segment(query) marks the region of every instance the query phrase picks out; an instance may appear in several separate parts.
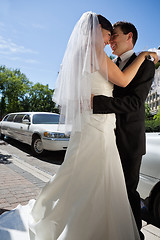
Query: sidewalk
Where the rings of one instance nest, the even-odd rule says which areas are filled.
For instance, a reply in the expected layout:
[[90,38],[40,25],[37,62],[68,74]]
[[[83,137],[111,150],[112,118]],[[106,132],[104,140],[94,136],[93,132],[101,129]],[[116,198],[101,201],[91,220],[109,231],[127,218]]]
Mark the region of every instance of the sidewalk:
[[[10,210],[14,208],[19,204],[26,205],[30,199],[36,198],[41,189],[51,177],[49,174],[45,173],[26,163],[7,154],[7,153],[0,150],[0,184],[1,182],[0,191],[0,214],[7,210]],[[145,235],[145,240],[160,240],[160,229],[153,226],[154,225],[149,225],[145,222],[143,222],[143,228],[142,230]]]
[[35,199],[39,193],[41,189],[51,177],[50,175],[37,169],[34,167],[16,158],[9,155],[5,152],[1,150],[0,151],[0,184],[1,182],[0,189],[0,214],[6,210],[10,210],[14,208],[19,204],[26,205],[30,199]]

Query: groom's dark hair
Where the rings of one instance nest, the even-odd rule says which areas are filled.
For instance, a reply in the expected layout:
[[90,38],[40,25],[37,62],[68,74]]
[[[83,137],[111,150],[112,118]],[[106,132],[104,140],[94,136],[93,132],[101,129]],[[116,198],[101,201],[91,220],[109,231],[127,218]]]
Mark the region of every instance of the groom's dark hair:
[[119,21],[113,24],[113,28],[120,27],[121,31],[125,34],[129,34],[127,33],[132,32],[133,34],[132,40],[133,44],[133,46],[134,46],[136,42],[138,37],[138,33],[136,28],[132,23],[124,21]]
[[108,20],[103,16],[99,14],[97,15],[98,19],[100,25],[101,23],[101,27],[111,32],[112,34],[113,28],[113,27],[110,21]]

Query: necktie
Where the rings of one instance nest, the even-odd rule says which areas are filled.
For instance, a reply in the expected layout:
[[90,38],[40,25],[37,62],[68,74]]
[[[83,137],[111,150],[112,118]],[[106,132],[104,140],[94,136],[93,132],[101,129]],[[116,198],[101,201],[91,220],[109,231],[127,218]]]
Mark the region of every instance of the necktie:
[[121,58],[119,56],[116,61],[116,65],[119,67],[121,60]]

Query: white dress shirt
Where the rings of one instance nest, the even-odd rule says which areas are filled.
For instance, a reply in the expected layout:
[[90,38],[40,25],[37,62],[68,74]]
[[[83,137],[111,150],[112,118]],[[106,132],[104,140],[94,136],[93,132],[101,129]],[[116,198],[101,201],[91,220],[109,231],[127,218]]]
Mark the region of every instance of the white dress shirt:
[[122,69],[125,65],[131,56],[132,56],[134,52],[133,48],[132,50],[130,50],[124,53],[120,56],[119,56],[121,59],[121,61],[119,65],[119,68]]

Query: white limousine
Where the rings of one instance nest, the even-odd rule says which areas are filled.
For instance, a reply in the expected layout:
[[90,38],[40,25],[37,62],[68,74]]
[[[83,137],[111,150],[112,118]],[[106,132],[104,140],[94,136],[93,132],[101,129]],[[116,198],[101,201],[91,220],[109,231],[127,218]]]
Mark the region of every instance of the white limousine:
[[31,145],[31,148],[34,155],[42,155],[45,150],[56,151],[62,150],[66,150],[68,146],[69,140],[70,135],[65,135],[64,131],[64,127],[65,126],[61,125],[61,132],[59,129],[59,114],[54,113],[40,112],[21,112],[17,113],[12,113],[8,114],[4,117],[0,123],[0,128],[1,140],[6,136],[10,137],[24,143]]
[[158,227],[160,227],[160,133],[146,133],[146,155],[144,155],[142,159],[142,163],[140,171],[140,179],[138,187],[138,190],[142,199],[143,199],[144,206],[146,206],[148,211],[154,219],[155,222]]

